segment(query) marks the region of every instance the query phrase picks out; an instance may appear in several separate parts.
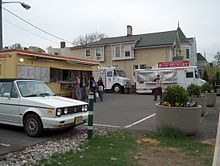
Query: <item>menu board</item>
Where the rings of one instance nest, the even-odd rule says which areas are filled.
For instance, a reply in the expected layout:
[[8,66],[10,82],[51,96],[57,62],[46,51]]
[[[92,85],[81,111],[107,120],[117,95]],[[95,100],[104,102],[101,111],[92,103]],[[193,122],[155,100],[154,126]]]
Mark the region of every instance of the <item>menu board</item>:
[[46,67],[41,67],[25,66],[19,65],[18,68],[18,78],[24,78],[33,79],[40,80],[44,82],[50,82],[50,68]]

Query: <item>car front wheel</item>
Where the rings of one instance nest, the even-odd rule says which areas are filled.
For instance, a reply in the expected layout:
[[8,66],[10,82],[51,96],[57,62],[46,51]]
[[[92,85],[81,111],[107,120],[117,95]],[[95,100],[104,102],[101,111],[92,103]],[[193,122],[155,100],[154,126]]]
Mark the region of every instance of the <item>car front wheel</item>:
[[41,135],[43,130],[43,126],[41,121],[38,115],[34,114],[29,114],[25,117],[24,122],[24,128],[25,132],[28,136],[35,137],[36,137]]

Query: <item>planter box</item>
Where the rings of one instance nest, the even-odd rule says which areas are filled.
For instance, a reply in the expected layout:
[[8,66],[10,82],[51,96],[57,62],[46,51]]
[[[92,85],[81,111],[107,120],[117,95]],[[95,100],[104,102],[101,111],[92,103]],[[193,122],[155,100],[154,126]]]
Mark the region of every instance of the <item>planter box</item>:
[[202,106],[201,111],[201,116],[204,116],[208,114],[208,110],[206,109],[207,103],[207,97],[199,97],[201,98],[194,97],[196,98],[191,98],[192,100],[193,101],[197,103],[197,104]]
[[216,103],[216,93],[205,93],[205,94],[207,98],[207,107],[214,107]]
[[161,128],[162,127],[171,127],[179,130],[185,134],[186,135],[195,135],[199,128],[200,121],[201,117],[201,106],[195,107],[172,107],[162,106],[157,103],[156,106],[156,125],[157,129]]

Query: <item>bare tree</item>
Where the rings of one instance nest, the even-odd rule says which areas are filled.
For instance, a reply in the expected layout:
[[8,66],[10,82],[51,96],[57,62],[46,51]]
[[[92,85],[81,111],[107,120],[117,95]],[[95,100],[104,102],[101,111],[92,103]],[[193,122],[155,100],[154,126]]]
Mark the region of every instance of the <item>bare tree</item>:
[[219,53],[218,51],[214,57],[217,63],[220,63],[220,51]]
[[75,39],[74,38],[73,44],[76,46],[84,45],[89,43],[98,41],[102,38],[107,37],[107,35],[103,33],[100,33],[97,32],[93,33],[86,34],[83,36],[81,35]]

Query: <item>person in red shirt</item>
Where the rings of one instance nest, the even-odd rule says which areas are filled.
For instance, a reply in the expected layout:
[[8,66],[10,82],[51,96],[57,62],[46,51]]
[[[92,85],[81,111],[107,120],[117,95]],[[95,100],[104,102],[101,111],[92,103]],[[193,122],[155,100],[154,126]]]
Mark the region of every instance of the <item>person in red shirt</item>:
[[156,84],[156,88],[154,90],[154,100],[157,101],[157,95],[160,95],[160,100],[162,100],[162,82],[160,78],[160,75],[158,74],[155,80],[154,80]]

